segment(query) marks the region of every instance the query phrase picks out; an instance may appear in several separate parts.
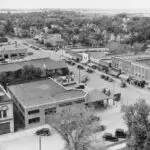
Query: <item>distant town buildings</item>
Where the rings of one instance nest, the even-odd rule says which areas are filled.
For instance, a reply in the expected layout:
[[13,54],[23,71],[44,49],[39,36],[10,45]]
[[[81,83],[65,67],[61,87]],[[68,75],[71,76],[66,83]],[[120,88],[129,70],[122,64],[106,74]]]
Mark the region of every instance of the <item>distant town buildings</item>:
[[7,133],[14,132],[14,117],[13,113],[14,115],[13,110],[13,101],[8,95],[2,86],[0,84],[0,135],[3,134]]

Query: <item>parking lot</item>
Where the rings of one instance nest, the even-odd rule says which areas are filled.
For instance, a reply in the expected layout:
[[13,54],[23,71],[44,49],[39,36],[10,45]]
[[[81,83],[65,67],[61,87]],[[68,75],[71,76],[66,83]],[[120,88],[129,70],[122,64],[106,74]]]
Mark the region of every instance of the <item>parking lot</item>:
[[17,132],[16,133],[12,133],[0,136],[0,150],[38,150],[39,148],[39,136],[35,135],[35,131],[36,131],[41,128],[50,128],[50,130],[52,133],[52,135],[48,136],[41,136],[41,149],[46,150],[62,150],[65,146],[65,141],[61,138],[62,137],[58,134],[47,125],[45,125],[40,127],[26,130]]

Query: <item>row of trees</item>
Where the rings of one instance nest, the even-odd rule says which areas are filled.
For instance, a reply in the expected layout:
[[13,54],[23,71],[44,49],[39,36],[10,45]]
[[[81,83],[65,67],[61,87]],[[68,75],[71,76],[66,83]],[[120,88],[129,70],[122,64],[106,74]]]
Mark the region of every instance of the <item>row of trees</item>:
[[13,72],[5,73],[5,72],[0,74],[0,84],[2,84],[6,89],[7,84],[14,84],[18,82],[21,82],[33,80],[41,78],[43,73],[43,70],[37,67],[35,67],[32,65],[26,65],[23,67],[24,68],[15,72]]

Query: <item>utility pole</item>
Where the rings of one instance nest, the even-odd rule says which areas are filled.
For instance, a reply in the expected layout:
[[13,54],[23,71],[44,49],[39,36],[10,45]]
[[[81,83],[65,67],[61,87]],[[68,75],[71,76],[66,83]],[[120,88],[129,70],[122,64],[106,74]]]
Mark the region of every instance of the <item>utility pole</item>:
[[115,80],[113,79],[114,80],[113,83],[113,105],[115,105],[114,95],[115,93],[114,94],[115,83],[114,85]]
[[39,150],[41,150],[41,136],[39,136]]

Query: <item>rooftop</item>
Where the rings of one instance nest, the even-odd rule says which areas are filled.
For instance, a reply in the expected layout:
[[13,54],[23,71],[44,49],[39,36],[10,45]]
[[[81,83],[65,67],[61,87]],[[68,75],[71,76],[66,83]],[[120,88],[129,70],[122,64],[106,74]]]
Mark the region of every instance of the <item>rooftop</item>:
[[28,65],[33,65],[33,66],[41,68],[46,67],[48,69],[53,69],[66,68],[67,66],[65,62],[63,61],[55,61],[51,59],[47,58],[43,58],[41,59],[34,59],[29,61],[15,62],[17,63],[2,64],[0,66],[0,72],[3,72],[16,71],[20,69],[22,69],[23,66]]
[[150,56],[149,58],[142,60],[137,60],[136,62],[149,66],[150,66]]
[[93,102],[105,100],[106,100],[111,98],[109,97],[100,91],[99,91],[95,89],[94,89],[90,91],[89,92],[87,103],[88,103],[92,102],[91,103]]
[[25,107],[33,107],[39,105],[43,105],[60,102],[64,100],[68,100],[76,98],[85,96],[86,93],[84,91],[80,90],[67,90],[63,87],[61,86],[51,79],[45,79],[47,80],[36,81],[28,83],[23,84],[13,85],[8,87],[11,92],[21,104]]
[[9,99],[9,98],[5,92],[4,88],[0,85],[0,103],[2,103],[10,101],[12,99]]
[[94,59],[99,59],[105,57],[105,55],[106,57],[105,52],[90,52],[90,56],[96,58]]
[[26,50],[26,48],[19,44],[11,43],[7,43],[5,44],[0,44],[0,51],[5,51],[12,50],[10,51],[19,50]]

